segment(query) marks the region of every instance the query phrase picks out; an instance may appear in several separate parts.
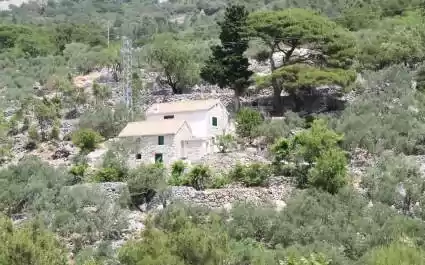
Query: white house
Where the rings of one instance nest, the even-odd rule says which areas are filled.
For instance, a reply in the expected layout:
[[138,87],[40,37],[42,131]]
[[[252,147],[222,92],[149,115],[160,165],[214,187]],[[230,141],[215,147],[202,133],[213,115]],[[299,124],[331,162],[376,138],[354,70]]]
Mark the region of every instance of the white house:
[[153,120],[166,120],[171,119],[186,120],[191,128],[194,136],[200,138],[206,138],[215,137],[222,134],[230,129],[230,125],[229,114],[227,110],[220,100],[211,99],[209,100],[196,100],[162,103],[158,103],[151,106],[146,112],[146,120],[150,121]]
[[190,161],[195,161],[207,154],[216,151],[215,138],[219,135],[230,132],[230,123],[229,114],[223,104],[218,100],[193,100],[168,103],[160,103],[152,105],[146,112],[146,120],[139,122],[131,122],[122,130],[118,137],[130,139],[135,142],[132,152],[133,161],[147,163],[160,161],[169,164],[180,159],[186,159]]

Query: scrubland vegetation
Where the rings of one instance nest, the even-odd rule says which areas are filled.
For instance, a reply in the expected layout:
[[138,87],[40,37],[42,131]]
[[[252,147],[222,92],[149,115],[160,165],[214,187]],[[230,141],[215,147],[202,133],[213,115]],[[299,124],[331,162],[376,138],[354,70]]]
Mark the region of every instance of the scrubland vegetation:
[[[105,265],[220,264],[357,265],[425,264],[425,189],[420,159],[425,153],[425,98],[423,92],[425,76],[425,3],[419,0],[327,1],[305,0],[231,1],[111,1],[62,0],[58,1],[33,1],[0,13],[0,163],[0,265],[51,264]],[[269,163],[236,164],[229,172],[220,172],[205,165],[188,166],[184,161],[177,161],[168,171],[162,164],[142,165],[133,169],[128,165],[126,143],[120,142],[108,149],[97,171],[90,168],[87,154],[97,149],[102,142],[116,136],[127,122],[141,117],[140,109],[134,108],[131,114],[123,104],[110,104],[122,75],[121,39],[124,35],[133,40],[133,95],[136,102],[148,89],[143,72],[156,72],[161,74],[157,81],[175,94],[190,93],[193,86],[207,83],[234,90],[236,135],[224,135],[217,140],[222,153],[230,152],[241,143],[250,144],[260,137],[267,147]],[[227,210],[214,211],[200,207],[175,203],[148,217],[140,239],[127,240],[121,247],[112,247],[128,225],[127,213],[158,195],[165,197],[169,186],[190,186],[198,190],[222,188],[235,183],[248,187],[266,187],[271,176],[284,176],[292,180],[297,189],[280,212],[271,205],[238,204]],[[28,156],[10,164],[17,155],[16,137],[24,135],[26,152],[42,148],[43,144],[70,141],[80,149],[69,167],[54,167],[38,157]],[[351,97],[337,113],[303,113],[304,96],[322,86],[338,86],[338,93]],[[258,90],[272,90],[274,115],[283,115],[285,119],[272,120],[248,106],[242,106],[240,99],[252,85]],[[75,85],[74,77],[91,73],[107,68],[112,74],[111,85],[94,83],[88,90]],[[92,183],[127,182],[129,193],[113,203]],[[374,158],[360,176],[353,173],[350,162],[359,148]],[[66,135],[61,130],[61,121],[79,119],[76,128]],[[254,61],[267,63],[268,73],[258,74],[248,68]],[[283,91],[296,102],[291,111],[287,110],[281,96]]]

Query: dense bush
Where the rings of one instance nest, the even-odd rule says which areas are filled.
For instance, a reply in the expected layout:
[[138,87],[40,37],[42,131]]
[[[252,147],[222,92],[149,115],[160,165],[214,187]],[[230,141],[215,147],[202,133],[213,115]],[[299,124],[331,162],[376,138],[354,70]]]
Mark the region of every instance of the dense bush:
[[209,168],[207,166],[201,165],[197,165],[193,167],[190,170],[187,175],[186,184],[191,186],[197,190],[203,190],[209,186],[211,182],[212,178],[211,172]]
[[236,164],[234,168],[229,172],[229,177],[231,180],[240,182],[249,187],[252,186],[261,186],[265,184],[267,180],[271,175],[271,170],[269,165],[258,163],[254,163],[245,165],[240,164]]
[[103,137],[107,139],[116,136],[124,128],[128,121],[128,111],[124,106],[120,105],[115,109],[111,109],[111,107],[104,107],[102,106],[97,108],[93,111],[87,112],[80,118],[79,124],[81,128],[91,129],[99,133]]
[[263,119],[261,113],[253,109],[249,108],[241,108],[236,115],[236,133],[241,137],[246,138],[251,141],[252,141],[252,137],[254,136],[254,130],[262,123]]
[[66,185],[72,183],[73,179],[72,175],[68,174],[66,170],[59,168],[56,169],[43,162],[39,159],[35,157],[28,157],[16,164],[0,170],[0,183],[3,188],[0,192],[0,211],[9,215],[20,213],[25,210],[36,213],[54,202],[55,197],[61,188]]
[[344,137],[327,128],[327,123],[323,120],[314,120],[310,128],[300,132],[288,139],[281,139],[277,141],[272,148],[274,159],[275,170],[294,176],[299,187],[304,188],[308,186],[312,186],[323,189],[331,193],[335,193],[346,184],[347,164],[347,160],[345,152],[338,145]]
[[302,129],[306,127],[306,121],[300,117],[299,117],[297,113],[291,112],[286,112],[283,120],[278,119],[266,120],[260,125],[254,129],[254,135],[257,137],[265,137],[265,142],[268,144],[272,144],[278,139],[283,137],[285,138],[291,136],[294,131]]
[[379,72],[367,72],[364,77],[365,79],[364,88],[367,90],[345,109],[340,117],[332,122],[333,126],[337,132],[344,133],[344,147],[350,150],[356,147],[364,148],[373,153],[379,153],[386,149],[390,149],[407,154],[420,154],[424,153],[424,139],[423,135],[424,127],[424,99],[411,88],[412,75],[406,67],[400,66],[394,66]]
[[238,240],[254,239],[272,248],[278,248],[283,255],[296,252],[300,253],[323,252],[333,261],[329,264],[345,265],[358,260],[365,254],[374,247],[384,246],[396,240],[408,238],[414,244],[421,244],[423,239],[421,234],[425,227],[422,221],[402,217],[388,207],[378,203],[368,207],[368,201],[355,192],[345,189],[336,195],[311,190],[302,192],[287,201],[287,205],[283,211],[277,212],[271,208],[263,207],[259,208],[251,205],[242,204],[232,209],[232,220],[226,226],[231,237]]
[[[419,168],[414,161],[402,155],[397,155],[397,156],[390,152],[382,155],[375,165],[369,168],[363,178],[362,177],[361,185],[366,191],[367,196],[373,201],[378,201],[400,210],[405,214],[413,214],[415,210],[415,204],[422,201],[424,194],[425,188]],[[423,214],[418,212],[419,216],[417,217],[423,217]]]
[[75,145],[80,148],[83,153],[88,153],[95,150],[97,146],[97,144],[103,140],[103,138],[96,132],[90,129],[82,129],[73,133],[72,140],[74,144]]
[[129,188],[131,198],[133,205],[137,207],[142,204],[150,201],[155,195],[159,195],[162,199],[163,203],[165,203],[166,181],[166,168],[161,164],[155,163],[157,164],[145,165],[141,165],[136,168],[129,171],[129,175],[127,179],[127,183]]
[[0,244],[0,264],[16,265],[27,264],[41,265],[45,264],[58,265],[64,265],[68,264],[67,255],[65,248],[52,233],[47,230],[39,221],[34,221],[26,224],[18,228],[13,225],[11,220],[0,215],[0,237],[2,244]]

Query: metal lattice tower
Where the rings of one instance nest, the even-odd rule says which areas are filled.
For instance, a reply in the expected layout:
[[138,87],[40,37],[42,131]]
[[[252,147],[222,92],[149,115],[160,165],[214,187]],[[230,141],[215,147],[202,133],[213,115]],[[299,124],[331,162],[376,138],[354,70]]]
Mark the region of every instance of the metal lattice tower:
[[131,112],[132,106],[132,51],[132,44],[131,40],[126,37],[123,37],[122,40],[121,56],[122,62],[122,79],[121,81],[122,89],[124,96],[124,100],[127,107]]

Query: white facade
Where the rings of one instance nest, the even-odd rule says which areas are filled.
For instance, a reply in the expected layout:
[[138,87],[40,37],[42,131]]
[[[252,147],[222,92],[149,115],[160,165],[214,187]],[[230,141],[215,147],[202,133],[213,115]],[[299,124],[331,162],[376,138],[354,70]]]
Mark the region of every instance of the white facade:
[[229,114],[223,104],[218,100],[210,100],[208,101],[190,101],[175,103],[166,103],[162,105],[157,105],[146,111],[146,121],[129,123],[120,133],[120,137],[129,138],[134,145],[130,159],[130,165],[135,166],[141,163],[154,163],[159,155],[163,163],[169,165],[178,160],[182,159],[190,161],[196,161],[208,154],[216,151],[215,138],[224,133],[230,133],[232,129],[230,122]]
[[[229,120],[229,115],[226,109],[222,103],[218,103],[209,110],[198,110],[182,112],[172,113],[146,113],[146,120],[149,121],[169,119],[185,120],[189,125],[192,131],[193,135],[198,138],[209,138],[218,136],[223,134],[223,132],[228,132],[230,127]],[[214,118],[216,119],[217,123],[213,123]]]
[[[161,155],[164,164],[170,164],[177,160],[184,158],[184,152],[182,142],[183,141],[192,137],[191,131],[187,123],[185,123],[176,134],[160,135],[152,135],[136,137],[133,137],[133,141],[135,144],[131,154],[131,158],[130,159],[132,166],[136,166],[141,163],[155,163],[155,157]],[[163,135],[163,144],[159,145],[159,137]]]

